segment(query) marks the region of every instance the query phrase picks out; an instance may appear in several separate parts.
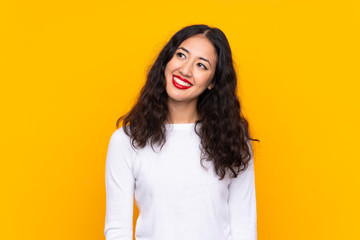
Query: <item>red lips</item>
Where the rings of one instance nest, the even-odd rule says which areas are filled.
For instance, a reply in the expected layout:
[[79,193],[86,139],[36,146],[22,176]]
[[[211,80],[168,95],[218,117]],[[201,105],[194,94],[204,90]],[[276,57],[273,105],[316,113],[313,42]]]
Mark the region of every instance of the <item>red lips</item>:
[[[174,86],[180,89],[187,89],[191,87],[192,87],[192,85],[188,80],[184,79],[177,75],[173,75],[172,81]],[[177,83],[174,79],[174,77],[175,77],[186,83],[190,84],[190,86],[184,86]]]

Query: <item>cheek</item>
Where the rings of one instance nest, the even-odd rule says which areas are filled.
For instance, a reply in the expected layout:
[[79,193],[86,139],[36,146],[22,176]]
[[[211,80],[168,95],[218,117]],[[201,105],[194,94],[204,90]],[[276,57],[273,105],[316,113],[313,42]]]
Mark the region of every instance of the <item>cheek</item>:
[[175,62],[173,57],[168,63],[167,62],[166,68],[169,69],[173,68]]
[[171,74],[172,70],[172,65],[170,61],[166,66],[165,69],[164,74],[165,72],[165,77],[169,76]]
[[169,63],[168,63],[165,68],[164,73],[165,71],[165,75],[169,70]]
[[213,74],[205,74],[207,75],[203,75],[202,78],[202,84],[207,86],[208,85],[211,83],[213,76]]
[[169,61],[165,68],[164,73],[165,78],[165,82],[169,82],[173,80],[170,79],[172,78],[172,74],[173,70],[171,69],[173,69],[171,61],[170,63]]

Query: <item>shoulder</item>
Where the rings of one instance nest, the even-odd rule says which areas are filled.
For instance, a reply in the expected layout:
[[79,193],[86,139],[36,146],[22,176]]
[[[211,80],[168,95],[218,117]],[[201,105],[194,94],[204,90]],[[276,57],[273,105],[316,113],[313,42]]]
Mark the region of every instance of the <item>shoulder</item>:
[[110,144],[112,144],[126,146],[130,145],[131,141],[129,136],[125,133],[123,127],[116,129],[112,134],[110,138]]
[[253,167],[254,163],[254,152],[252,142],[251,140],[247,140],[247,144],[249,149],[250,156],[250,160],[248,164],[250,168]]

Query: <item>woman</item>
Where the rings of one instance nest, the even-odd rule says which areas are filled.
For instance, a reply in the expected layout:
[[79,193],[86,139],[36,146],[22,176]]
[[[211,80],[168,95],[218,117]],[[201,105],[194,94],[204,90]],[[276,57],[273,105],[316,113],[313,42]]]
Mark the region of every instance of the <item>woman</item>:
[[133,200],[134,195],[139,211],[135,233],[136,240],[225,240],[256,239],[256,206],[253,159],[250,140],[257,140],[250,137],[247,120],[242,116],[239,100],[236,94],[237,80],[229,44],[225,36],[221,30],[204,25],[192,25],[178,31],[163,48],[148,74],[147,79],[137,102],[128,114],[118,119],[117,128],[110,140],[106,162],[105,180],[106,186],[106,214],[104,234],[107,240],[132,240]]

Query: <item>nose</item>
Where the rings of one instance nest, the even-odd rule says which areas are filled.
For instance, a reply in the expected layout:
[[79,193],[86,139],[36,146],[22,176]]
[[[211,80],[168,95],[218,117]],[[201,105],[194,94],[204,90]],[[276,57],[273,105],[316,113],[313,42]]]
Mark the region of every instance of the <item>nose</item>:
[[185,77],[191,77],[192,75],[192,65],[191,61],[187,61],[183,63],[179,70],[181,74]]

